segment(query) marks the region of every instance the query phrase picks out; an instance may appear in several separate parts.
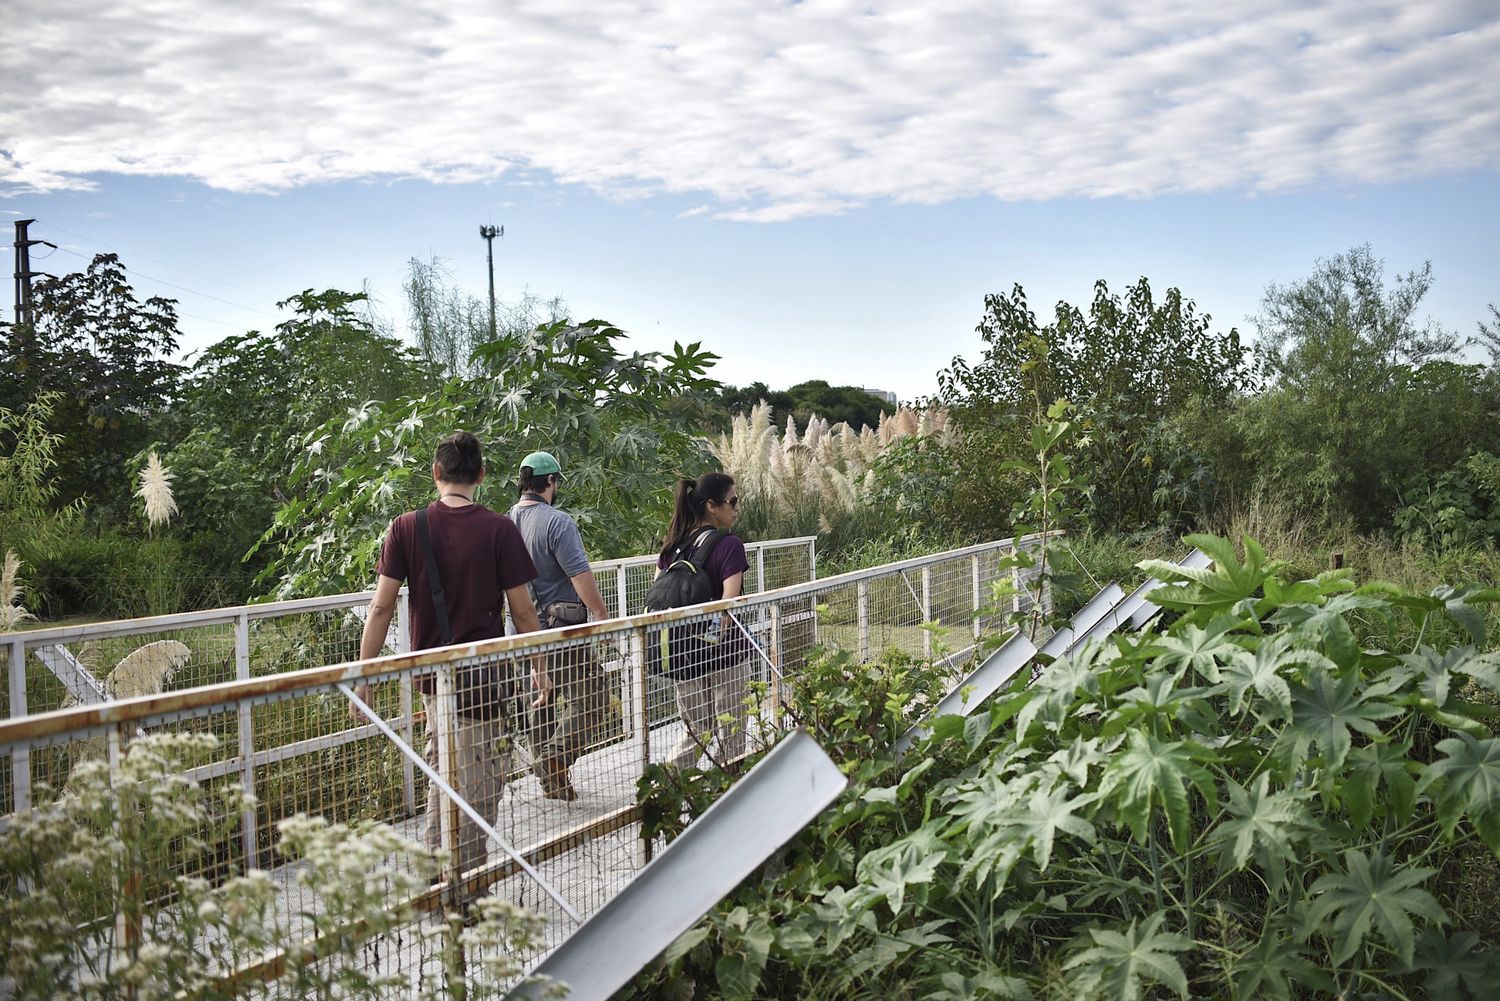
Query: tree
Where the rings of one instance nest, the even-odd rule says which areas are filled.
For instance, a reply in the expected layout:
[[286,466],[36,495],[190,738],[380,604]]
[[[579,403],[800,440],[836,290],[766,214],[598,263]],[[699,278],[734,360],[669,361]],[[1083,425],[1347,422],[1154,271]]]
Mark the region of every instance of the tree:
[[175,395],[180,367],[169,360],[178,345],[176,301],[155,296],[139,302],[117,254],[96,254],[84,272],[46,278],[33,285],[33,321],[28,324],[0,323],[0,368],[17,376],[0,383],[0,405],[15,412],[49,392],[59,394],[49,425],[67,444],[55,454],[61,501],[68,502],[87,496],[107,514],[125,516],[131,495],[129,460],[150,440],[153,421]]
[[317,293],[310,289],[277,304],[295,314],[269,335],[255,331],[225,338],[204,351],[184,378],[182,399],[163,435],[163,460],[174,472],[182,515],[178,528],[219,567],[236,567],[270,525],[278,507],[298,496],[291,480],[298,444],[307,431],[366,403],[406,397],[434,390],[441,382],[440,370],[403,342],[377,332],[365,310],[366,295],[330,289]]
[[1497,448],[1495,421],[1500,392],[1492,373],[1453,360],[1471,341],[1417,318],[1417,311],[1432,282],[1431,263],[1387,282],[1384,264],[1363,246],[1317,263],[1311,276],[1293,284],[1268,286],[1257,322],[1260,338],[1257,350],[1273,380],[1270,390],[1237,408],[1215,467],[1236,478],[1239,494],[1274,496],[1295,514],[1327,524],[1348,521],[1365,531],[1389,527],[1397,507],[1424,499],[1433,482],[1476,450]]
[[514,497],[515,462],[537,447],[553,451],[564,467],[562,502],[579,523],[591,555],[597,558],[634,554],[655,548],[666,525],[675,478],[712,467],[697,424],[672,404],[719,388],[705,373],[717,357],[694,344],[670,352],[622,354],[617,346],[625,333],[601,320],[578,324],[552,323],[527,333],[506,335],[474,352],[475,376],[449,379],[440,389],[409,397],[367,401],[305,434],[299,441],[291,479],[294,495],[281,507],[260,545],[274,554],[265,579],[283,595],[326,593],[370,586],[379,543],[391,518],[431,497],[430,463],[434,444],[442,434],[460,428],[472,431],[482,440],[491,472],[480,499],[503,511]]
[[743,387],[725,385],[717,395],[716,401],[722,412],[718,424],[727,431],[730,417],[753,410],[761,402],[768,402],[779,421],[791,415],[803,427],[814,414],[832,424],[847,423],[855,432],[866,426],[877,427],[883,415],[896,412],[895,406],[859,387],[849,386],[833,386],[824,380],[808,380],[783,391],[771,390],[764,382],[755,382]]
[[1469,342],[1429,320],[1419,323],[1415,312],[1432,285],[1431,261],[1405,275],[1396,274],[1392,288],[1387,288],[1384,262],[1376,259],[1368,243],[1333,257],[1317,260],[1312,276],[1290,285],[1268,285],[1257,322],[1259,338],[1257,349],[1276,385],[1285,387],[1306,398],[1320,398],[1343,403],[1360,393],[1374,393],[1390,387],[1398,372],[1454,356]]
[[987,483],[1001,475],[996,461],[1024,454],[1027,423],[1019,418],[1030,411],[1035,397],[1070,400],[1088,432],[1075,471],[1094,486],[1090,514],[1097,527],[1115,530],[1189,522],[1214,502],[1214,482],[1200,455],[1175,432],[1172,416],[1222,411],[1257,383],[1248,352],[1235,328],[1222,335],[1209,332],[1211,319],[1173,287],[1158,303],[1144,277],[1119,297],[1098,280],[1088,312],[1059,301],[1051,324],[1039,324],[1018,284],[1009,295],[988,295],[978,331],[986,345],[981,361],[972,366],[961,357],[939,376],[940,400],[952,407],[965,439],[966,470]]
[[[408,275],[403,285],[408,304],[410,325],[420,353],[448,374],[469,376],[475,374],[473,352],[490,339],[488,306],[478,298],[450,285],[451,274],[442,258],[432,257],[426,261],[413,257],[408,260]],[[514,305],[497,303],[496,334],[523,334],[541,323],[554,323],[567,319],[567,308],[560,296],[545,300],[526,291]]]

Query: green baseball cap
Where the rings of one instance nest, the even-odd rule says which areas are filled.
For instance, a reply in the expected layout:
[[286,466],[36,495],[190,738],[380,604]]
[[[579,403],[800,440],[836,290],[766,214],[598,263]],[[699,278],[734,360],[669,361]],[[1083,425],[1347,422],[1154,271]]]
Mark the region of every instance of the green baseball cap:
[[521,463],[522,468],[529,467],[534,475],[544,476],[550,474],[561,474],[561,468],[556,458],[550,453],[543,451],[537,451],[526,456]]

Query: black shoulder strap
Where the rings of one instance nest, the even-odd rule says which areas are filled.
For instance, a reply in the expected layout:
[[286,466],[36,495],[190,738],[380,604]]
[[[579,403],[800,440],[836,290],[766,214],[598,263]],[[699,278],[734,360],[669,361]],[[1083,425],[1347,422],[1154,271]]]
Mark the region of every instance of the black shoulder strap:
[[690,558],[690,562],[695,571],[702,571],[715,545],[729,533],[716,529],[712,529],[699,539]]
[[444,592],[429,532],[427,508],[423,507],[415,510],[418,540],[425,554],[426,566],[440,635],[445,645],[452,645],[453,638],[445,603]]

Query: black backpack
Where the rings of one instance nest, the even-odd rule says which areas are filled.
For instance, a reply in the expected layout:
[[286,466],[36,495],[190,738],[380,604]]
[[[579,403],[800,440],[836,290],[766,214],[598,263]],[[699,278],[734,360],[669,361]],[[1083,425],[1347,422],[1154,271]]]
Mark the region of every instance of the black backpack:
[[[653,582],[646,596],[645,611],[658,611],[695,605],[715,600],[715,583],[704,568],[716,544],[729,533],[713,529],[699,535],[695,544],[690,538],[674,549],[670,564]],[[698,622],[648,629],[646,657],[649,670],[677,681],[704,676],[713,665],[715,649],[704,638],[706,634],[718,632],[710,628],[717,622]]]

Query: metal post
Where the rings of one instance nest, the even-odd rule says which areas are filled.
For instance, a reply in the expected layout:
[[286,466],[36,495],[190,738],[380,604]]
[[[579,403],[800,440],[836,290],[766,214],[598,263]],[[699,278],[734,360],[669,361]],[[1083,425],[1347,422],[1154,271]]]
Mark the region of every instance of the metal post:
[[625,565],[621,564],[617,569],[617,613],[619,617],[625,617],[629,615],[627,593],[627,570]]
[[[402,735],[408,746],[415,746],[414,702],[411,672],[403,672],[398,681],[399,713],[403,720]],[[396,610],[396,633],[393,643],[393,653],[410,653],[409,594],[404,588],[398,595]],[[415,790],[415,768],[412,762],[403,755],[403,804],[406,817],[415,816],[417,809]]]
[[[923,566],[921,573],[922,588],[921,593],[922,606],[921,610],[923,623],[929,623],[933,621],[931,596],[932,584],[931,566]],[[932,655],[932,630],[923,628],[923,651],[926,658],[930,659]]]
[[489,337],[492,342],[497,339],[495,294],[494,287],[493,248],[493,239],[497,236],[503,237],[504,229],[493,225],[481,225],[480,230],[481,236],[487,241],[487,259],[489,278]]
[[[642,775],[651,761],[649,705],[645,651],[646,637],[644,629],[638,628],[631,631],[629,668],[632,680],[632,704],[635,731],[638,742]],[[642,864],[649,864],[652,856],[652,845],[647,839],[641,838]]]
[[[438,761],[437,772],[451,786],[458,789],[456,769],[456,696],[454,670],[451,664],[443,664],[436,669],[436,696],[427,701],[429,713],[428,724],[435,734]],[[451,855],[444,878],[450,887],[457,887],[462,870],[459,840],[459,807],[448,796],[440,797],[440,843]]]
[[973,638],[977,641],[981,634],[981,625],[979,617],[979,613],[981,606],[981,571],[979,554],[975,554],[971,559],[972,565],[972,596],[974,617],[972,626]]
[[[1019,618],[1023,610],[1023,600],[1025,595],[1023,579],[1020,566],[1014,566],[1011,570],[1013,593],[1012,601],[1014,614],[1019,624]],[[1013,545],[1010,551],[1014,556],[1019,550]]]
[[808,544],[809,572],[808,581],[817,580],[816,551],[816,543],[815,538],[810,538]]
[[[241,701],[237,707],[239,762],[242,790],[248,803],[252,803],[256,790],[254,767],[254,738],[252,709],[249,703]],[[237,680],[246,681],[250,679],[249,620],[248,611],[243,610],[235,617],[234,636]],[[258,866],[258,840],[256,807],[248,804],[242,812],[241,823],[242,845],[246,869]]]
[[782,682],[783,667],[781,633],[781,608],[778,602],[771,605],[769,611],[769,654],[773,668],[770,679],[773,719],[779,728],[781,724],[783,712],[782,703],[784,693]]
[[870,657],[870,630],[868,606],[869,589],[867,581],[862,580],[857,583],[857,644],[858,656],[861,663],[868,661]]
[[[11,718],[17,718],[27,715],[26,670],[26,655],[24,640],[18,637],[11,642],[9,674],[9,713]],[[29,757],[29,748],[23,745],[14,745],[11,752],[13,812],[19,813],[31,807],[31,783]]]
[[[123,898],[117,925],[117,936],[124,945],[126,956],[133,956],[142,941],[142,920],[144,907],[142,897],[141,873],[127,860],[123,883]],[[132,859],[134,853],[130,850],[129,841],[138,835],[134,829],[139,820],[140,804],[123,802],[120,791],[115,790],[116,810],[115,833],[121,844],[126,846],[125,859]],[[127,724],[119,723],[107,732],[107,756],[111,776],[119,776],[130,731]]]
[[765,575],[765,547],[763,543],[757,548],[756,555],[757,577],[757,584],[756,591],[762,592],[768,589],[766,584]]

